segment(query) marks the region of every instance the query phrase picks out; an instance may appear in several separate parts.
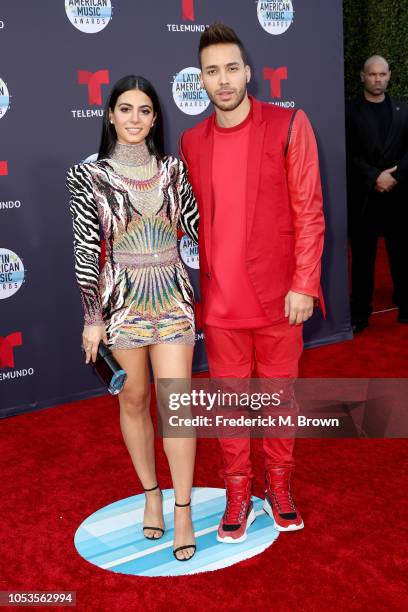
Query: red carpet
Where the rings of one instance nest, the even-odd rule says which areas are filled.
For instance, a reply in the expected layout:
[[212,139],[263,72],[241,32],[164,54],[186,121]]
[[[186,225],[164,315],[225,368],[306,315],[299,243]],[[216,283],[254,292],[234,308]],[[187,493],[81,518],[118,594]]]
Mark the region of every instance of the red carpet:
[[[1,531],[0,590],[76,590],[77,609],[83,611],[194,610],[199,609],[299,611],[342,610],[406,610],[407,508],[406,498],[407,446],[406,440],[298,440],[296,452],[297,470],[293,487],[307,527],[303,531],[282,535],[264,554],[222,571],[181,578],[144,578],[124,576],[95,568],[78,556],[73,546],[73,536],[79,524],[95,510],[115,500],[141,491],[121,439],[116,400],[105,397],[19,416],[1,422],[1,454],[3,461],[1,512],[3,527]],[[395,312],[373,316],[369,327],[353,341],[306,351],[301,364],[301,376],[345,377],[350,376],[406,377],[408,360],[408,326],[397,325]],[[195,486],[221,486],[217,474],[220,464],[217,441],[202,440],[198,449]],[[258,442],[254,447],[255,495],[262,496],[262,456]],[[169,473],[159,442],[158,447],[159,478],[162,488],[171,487]]]

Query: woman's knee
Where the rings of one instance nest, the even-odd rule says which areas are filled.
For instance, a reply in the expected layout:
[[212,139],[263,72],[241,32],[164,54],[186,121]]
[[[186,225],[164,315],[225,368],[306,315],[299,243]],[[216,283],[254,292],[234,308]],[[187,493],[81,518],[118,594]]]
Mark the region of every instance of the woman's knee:
[[149,410],[150,405],[150,388],[144,389],[124,389],[119,397],[121,412],[126,414],[128,416],[134,416],[139,415]]

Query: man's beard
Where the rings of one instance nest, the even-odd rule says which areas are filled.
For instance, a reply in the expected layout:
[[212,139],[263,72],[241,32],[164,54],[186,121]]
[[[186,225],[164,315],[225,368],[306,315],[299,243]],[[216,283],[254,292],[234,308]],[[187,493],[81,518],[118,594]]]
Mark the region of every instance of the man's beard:
[[210,99],[214,106],[223,111],[232,111],[236,109],[240,105],[244,99],[246,95],[246,86],[242,86],[244,87],[238,91],[238,98],[234,101],[228,101],[224,103],[216,101],[216,98],[211,95],[207,93]]

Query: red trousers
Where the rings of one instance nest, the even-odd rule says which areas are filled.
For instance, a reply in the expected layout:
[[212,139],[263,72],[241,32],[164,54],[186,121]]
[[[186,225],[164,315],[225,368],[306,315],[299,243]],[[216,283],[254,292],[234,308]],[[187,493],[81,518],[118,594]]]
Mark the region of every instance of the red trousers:
[[[225,329],[209,326],[204,327],[210,376],[214,378],[296,378],[298,374],[298,364],[303,348],[302,325],[291,326],[286,320],[267,327],[251,329]],[[253,478],[250,455],[250,437],[230,438],[219,438],[225,467],[221,477],[233,475],[246,475]],[[265,468],[280,466],[293,466],[294,438],[263,438],[263,445],[265,456]]]

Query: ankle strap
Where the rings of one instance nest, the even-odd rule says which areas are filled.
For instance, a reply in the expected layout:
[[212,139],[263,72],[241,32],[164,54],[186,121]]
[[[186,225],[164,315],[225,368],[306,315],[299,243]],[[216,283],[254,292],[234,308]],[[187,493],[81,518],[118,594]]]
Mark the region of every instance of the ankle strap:
[[175,506],[178,507],[186,507],[190,506],[191,502],[191,498],[190,501],[188,503],[184,504],[180,504],[176,502],[175,501]]
[[159,488],[159,487],[158,483],[157,485],[151,488],[145,489],[146,488],[142,489],[145,491],[143,492],[148,492],[153,491]]

